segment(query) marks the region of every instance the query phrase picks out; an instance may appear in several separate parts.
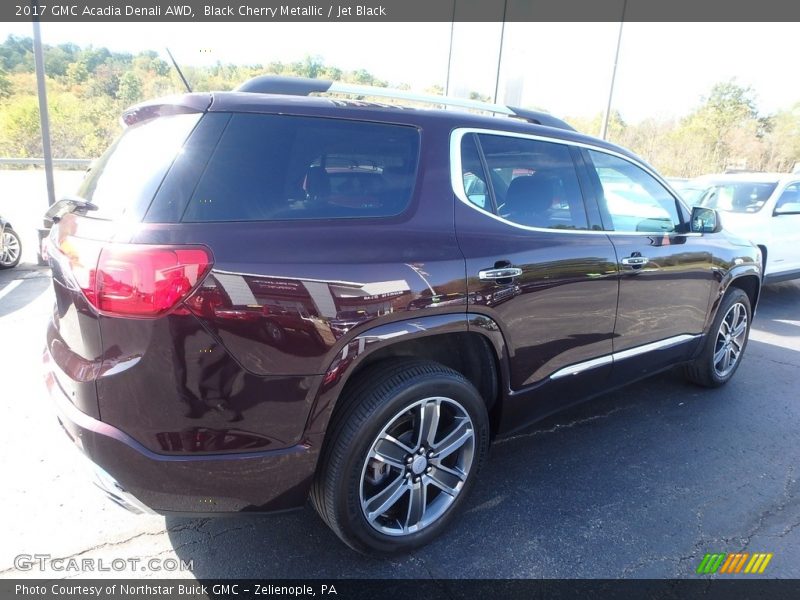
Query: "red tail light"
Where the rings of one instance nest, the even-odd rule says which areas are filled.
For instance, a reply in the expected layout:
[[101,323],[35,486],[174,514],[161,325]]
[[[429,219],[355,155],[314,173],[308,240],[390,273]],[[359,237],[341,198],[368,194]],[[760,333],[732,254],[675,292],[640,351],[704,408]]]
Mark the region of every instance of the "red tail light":
[[101,246],[96,243],[68,237],[60,243],[60,249],[69,262],[73,278],[91,304],[102,313],[119,316],[151,318],[161,316],[176,307],[208,272],[213,264],[210,252],[203,246],[157,246],[130,244],[109,244]]

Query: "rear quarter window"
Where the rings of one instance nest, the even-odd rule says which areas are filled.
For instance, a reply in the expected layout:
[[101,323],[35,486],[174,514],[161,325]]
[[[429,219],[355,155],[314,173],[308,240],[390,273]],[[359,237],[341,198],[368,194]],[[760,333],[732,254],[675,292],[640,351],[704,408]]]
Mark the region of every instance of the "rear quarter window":
[[419,150],[419,134],[416,127],[325,118],[254,114],[233,114],[217,143],[191,197],[183,216],[183,222],[285,220],[383,217],[397,215],[406,209],[413,194]]
[[81,197],[96,205],[98,209],[87,214],[93,218],[115,220],[119,219],[140,221],[147,210],[159,186],[183,144],[201,117],[201,113],[194,113],[162,117],[139,123],[128,128],[90,168],[77,193]]

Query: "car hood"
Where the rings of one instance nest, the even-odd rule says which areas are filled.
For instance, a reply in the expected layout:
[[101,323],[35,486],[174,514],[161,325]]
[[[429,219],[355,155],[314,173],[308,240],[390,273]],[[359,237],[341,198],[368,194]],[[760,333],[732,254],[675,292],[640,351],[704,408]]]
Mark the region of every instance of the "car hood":
[[723,229],[730,234],[752,240],[764,234],[764,227],[757,215],[753,213],[744,213],[720,212]]

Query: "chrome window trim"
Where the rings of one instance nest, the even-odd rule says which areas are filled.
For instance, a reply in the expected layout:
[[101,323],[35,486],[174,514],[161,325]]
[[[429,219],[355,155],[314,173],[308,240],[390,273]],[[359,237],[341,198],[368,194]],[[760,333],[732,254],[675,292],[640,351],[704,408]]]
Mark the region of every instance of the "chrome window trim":
[[[586,230],[556,229],[528,226],[515,223],[479,207],[471,202],[467,197],[463,182],[461,154],[461,143],[464,136],[470,134],[478,134],[495,135],[553,143],[592,150],[612,155],[628,162],[640,168],[653,177],[663,186],[676,202],[690,214],[691,212],[682,200],[661,176],[644,164],[616,151],[590,144],[543,135],[522,133],[491,129],[466,127],[454,129],[450,135],[450,164],[451,186],[455,195],[461,202],[487,216],[505,224],[523,230],[537,232],[578,234],[601,235],[612,236],[612,235],[639,236],[669,235],[675,232],[660,233],[656,232],[630,232],[607,230]],[[700,237],[702,233],[689,232],[678,235],[688,237]]]
[[576,375],[588,370],[614,363],[618,361],[654,351],[669,348],[682,343],[701,337],[700,335],[683,334],[621,351],[565,367],[557,371],[550,375],[550,379],[558,379],[572,375]]

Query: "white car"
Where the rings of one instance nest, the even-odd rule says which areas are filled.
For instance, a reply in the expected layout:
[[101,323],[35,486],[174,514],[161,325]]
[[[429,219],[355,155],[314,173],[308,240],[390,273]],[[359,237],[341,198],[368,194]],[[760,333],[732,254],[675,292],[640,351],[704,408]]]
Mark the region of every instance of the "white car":
[[725,229],[735,234],[748,239],[761,248],[764,264],[764,283],[771,283],[800,277],[800,173],[789,174],[773,173],[738,173],[702,176],[692,181],[693,187],[704,189],[694,204],[722,211],[722,224]]

